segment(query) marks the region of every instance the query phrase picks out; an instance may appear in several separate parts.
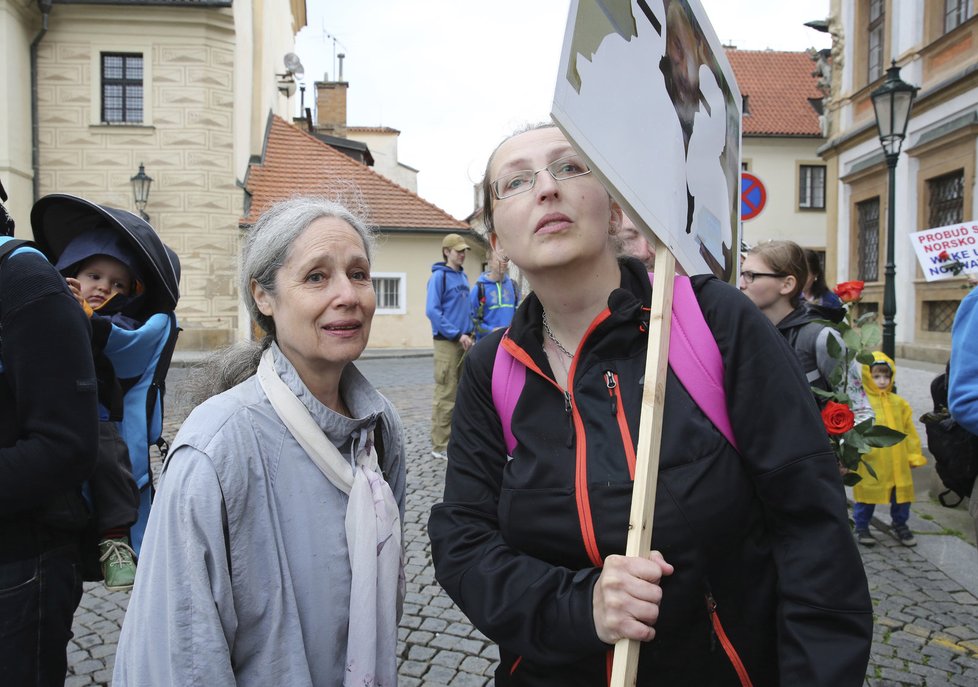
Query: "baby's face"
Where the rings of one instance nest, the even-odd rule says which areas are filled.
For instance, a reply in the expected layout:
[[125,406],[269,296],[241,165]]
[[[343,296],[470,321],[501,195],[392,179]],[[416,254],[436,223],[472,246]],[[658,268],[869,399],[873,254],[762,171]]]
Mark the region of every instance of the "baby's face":
[[120,294],[127,296],[131,293],[132,279],[128,267],[117,259],[103,255],[98,255],[88,260],[83,264],[76,277],[80,284],[81,296],[93,307],[97,307],[114,295]]

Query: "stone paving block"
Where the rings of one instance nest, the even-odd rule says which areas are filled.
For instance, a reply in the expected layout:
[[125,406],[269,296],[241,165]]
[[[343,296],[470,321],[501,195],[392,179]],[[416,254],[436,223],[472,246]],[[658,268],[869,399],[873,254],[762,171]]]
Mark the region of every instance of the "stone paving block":
[[400,622],[400,626],[409,628],[413,629],[417,629],[421,624],[422,620],[420,617],[413,615],[409,616],[407,615],[403,615]]
[[881,684],[890,684],[897,683],[901,685],[923,685],[924,681],[921,676],[906,672],[894,670],[889,668],[882,668],[880,671],[880,677],[884,682]]
[[433,632],[443,632],[448,626],[448,622],[440,618],[434,618],[430,617],[428,618],[424,618],[420,626],[421,631],[422,630]]
[[447,634],[454,635],[460,637],[471,637],[476,631],[470,624],[463,622],[453,622],[443,630]]
[[875,666],[892,668],[897,669],[903,669],[905,665],[905,661],[896,657],[884,656],[880,656],[874,653],[872,656],[871,663]]
[[431,606],[437,607],[445,609],[453,606],[454,604],[450,598],[444,595],[434,597],[431,601]]
[[908,666],[908,670],[915,675],[919,675],[924,678],[927,687],[931,687],[937,681],[948,681],[949,675],[947,672],[928,665],[926,666],[911,662]]
[[468,622],[468,620],[464,614],[453,606],[452,608],[446,609],[440,616],[441,618],[450,622]]
[[436,650],[426,646],[416,645],[412,645],[409,649],[408,654],[408,658],[413,661],[422,662],[427,664],[435,654]]
[[427,645],[431,643],[435,636],[433,633],[419,630],[411,632],[408,637],[407,642],[413,644]]
[[425,675],[425,682],[441,683],[447,685],[454,679],[457,673],[453,668],[437,665],[431,665]]
[[102,643],[102,638],[93,633],[77,637],[75,640],[79,646],[86,649],[98,644]]
[[64,687],[84,687],[95,684],[88,675],[68,675],[64,683]]
[[111,682],[112,676],[113,671],[111,667],[107,667],[99,671],[96,671],[93,676],[94,681],[98,684],[107,684]]
[[467,656],[459,666],[462,671],[469,673],[485,675],[491,675],[491,672],[487,673],[493,666],[492,662],[483,658],[472,656]]
[[487,680],[484,676],[465,673],[460,673],[450,682],[449,687],[483,687],[487,684]]
[[490,643],[483,650],[479,655],[482,657],[494,662],[499,662],[499,649],[497,645]]
[[412,677],[407,677],[403,675],[399,675],[398,683],[399,687],[418,687],[422,684],[420,679]]
[[904,626],[903,631],[926,639],[930,636],[932,630],[922,627],[921,620],[916,623],[908,624]]
[[470,655],[478,655],[484,646],[482,642],[469,639],[461,639],[450,635],[440,634],[432,639],[429,643],[430,646],[445,649],[456,649]]
[[422,677],[427,671],[429,666],[426,662],[412,661],[404,661],[400,666],[398,672],[399,676],[403,675],[411,677]]
[[465,657],[465,655],[457,651],[453,651],[443,650],[436,653],[430,661],[431,665],[438,665],[447,667],[457,669]]
[[978,599],[973,595],[967,592],[962,591],[951,594],[955,601],[961,604],[972,605],[978,605]]

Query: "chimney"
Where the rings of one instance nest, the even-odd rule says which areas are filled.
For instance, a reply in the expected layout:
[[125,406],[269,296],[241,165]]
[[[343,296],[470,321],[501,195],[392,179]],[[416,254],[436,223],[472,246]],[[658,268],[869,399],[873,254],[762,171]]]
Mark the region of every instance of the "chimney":
[[345,138],[347,122],[347,92],[348,84],[341,81],[336,82],[319,81],[315,82],[317,114],[316,129],[327,134]]
[[345,58],[345,54],[340,52],[337,56],[338,60],[338,82],[344,82],[343,75],[343,62]]

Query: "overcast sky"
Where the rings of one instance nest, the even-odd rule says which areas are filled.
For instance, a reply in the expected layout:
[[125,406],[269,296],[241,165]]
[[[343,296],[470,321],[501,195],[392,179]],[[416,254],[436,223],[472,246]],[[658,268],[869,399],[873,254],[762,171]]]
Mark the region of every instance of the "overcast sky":
[[[487,3],[468,0],[307,0],[308,24],[297,37],[296,50],[303,62],[308,97],[314,80],[337,78],[335,54],[344,53],[343,79],[349,83],[347,124],[357,126],[388,126],[400,130],[399,161],[419,170],[418,194],[462,220],[474,209],[472,185],[480,180],[489,153],[506,136],[524,123],[548,120],[570,0],[496,0]],[[830,0],[701,0],[720,40],[741,49],[801,50],[830,47],[829,37],[804,26],[804,22],[827,17]],[[500,60],[500,55],[522,55],[521,67],[513,69],[513,59]]]

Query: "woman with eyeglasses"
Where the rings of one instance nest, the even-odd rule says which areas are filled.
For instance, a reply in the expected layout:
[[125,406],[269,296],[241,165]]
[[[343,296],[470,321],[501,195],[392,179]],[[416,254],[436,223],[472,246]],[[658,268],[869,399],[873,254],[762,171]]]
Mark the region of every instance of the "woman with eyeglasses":
[[739,287],[778,329],[794,350],[810,383],[826,390],[831,390],[830,377],[839,361],[828,353],[828,338],[832,335],[843,348],[841,337],[831,328],[815,321],[825,317],[806,306],[802,293],[810,274],[804,249],[790,241],[767,241],[750,249],[742,265]]
[[[636,258],[618,257],[622,212],[557,127],[540,125],[509,137],[491,155],[483,184],[484,216],[493,249],[504,249],[532,286],[507,331],[493,332],[469,353],[459,387],[449,445],[444,500],[433,507],[428,524],[437,579],[478,629],[500,645],[495,685],[607,685],[613,644],[622,637],[642,641],[638,685],[858,685],[863,681],[871,644],[872,616],[865,575],[851,536],[836,462],[817,412],[789,348],[745,297],[710,275],[692,278],[696,299],[717,342],[725,367],[725,396],[738,448],[713,426],[671,370],[667,377],[652,553],[648,558],[624,557],[646,356],[651,288],[647,270]],[[526,378],[496,387],[493,373],[500,347],[521,364]],[[515,397],[509,416],[496,402],[497,387]]]

